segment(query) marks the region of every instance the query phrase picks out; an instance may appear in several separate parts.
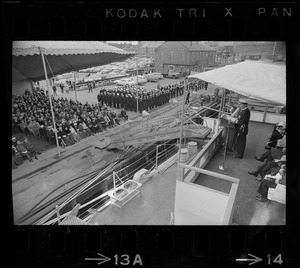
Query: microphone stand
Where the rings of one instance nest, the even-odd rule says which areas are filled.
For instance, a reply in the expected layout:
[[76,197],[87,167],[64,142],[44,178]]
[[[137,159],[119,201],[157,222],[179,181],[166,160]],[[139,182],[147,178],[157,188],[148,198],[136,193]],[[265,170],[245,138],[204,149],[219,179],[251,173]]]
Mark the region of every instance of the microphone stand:
[[226,155],[227,150],[228,138],[228,131],[230,122],[229,120],[227,126],[225,126],[226,130],[225,139],[225,145],[223,157],[222,165],[219,166],[219,169],[223,171],[226,169],[225,164],[224,166]]

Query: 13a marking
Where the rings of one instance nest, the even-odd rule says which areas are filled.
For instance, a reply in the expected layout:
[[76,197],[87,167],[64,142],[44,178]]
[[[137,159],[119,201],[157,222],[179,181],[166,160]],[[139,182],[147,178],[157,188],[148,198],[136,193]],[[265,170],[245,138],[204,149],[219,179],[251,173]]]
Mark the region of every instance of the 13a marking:
[[120,255],[120,260],[118,254],[115,254],[114,257],[115,261],[115,265],[131,265],[129,264],[134,265],[138,264],[142,266],[143,264],[141,257],[139,254],[136,254],[132,263],[130,261],[130,256],[128,254],[124,254]]
[[[282,254],[278,254],[274,260],[273,259],[273,263],[277,263],[281,265],[283,262],[282,258]],[[272,260],[271,258],[271,254],[267,254],[268,261],[268,265],[271,265]]]

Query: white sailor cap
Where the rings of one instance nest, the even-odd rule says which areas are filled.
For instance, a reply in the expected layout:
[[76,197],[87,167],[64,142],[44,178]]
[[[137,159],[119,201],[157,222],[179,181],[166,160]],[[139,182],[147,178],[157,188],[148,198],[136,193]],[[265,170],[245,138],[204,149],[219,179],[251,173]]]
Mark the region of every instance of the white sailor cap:
[[284,127],[286,127],[286,122],[282,121],[278,123],[277,126]]
[[248,104],[248,100],[243,98],[242,98],[238,100],[240,101],[239,102],[244,104]]

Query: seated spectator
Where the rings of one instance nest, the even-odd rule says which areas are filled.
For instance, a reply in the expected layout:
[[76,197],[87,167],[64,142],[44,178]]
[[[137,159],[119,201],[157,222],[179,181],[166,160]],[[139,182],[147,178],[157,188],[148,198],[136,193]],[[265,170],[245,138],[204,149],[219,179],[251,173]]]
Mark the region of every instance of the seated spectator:
[[93,127],[92,121],[91,121],[89,117],[88,117],[86,121],[86,124],[89,130],[90,130],[90,134],[93,135],[95,134]]
[[19,127],[20,129],[19,125],[19,121],[17,116],[13,116],[12,119],[12,134],[17,134],[19,131]]
[[98,122],[96,118],[97,117],[93,117],[91,122],[92,124],[92,129],[95,134],[99,132]]
[[66,124],[62,130],[63,134],[63,139],[65,143],[67,146],[72,145],[76,143],[76,141],[72,135],[71,136],[71,132],[69,128],[69,125]]
[[31,120],[27,127],[28,127],[29,130],[34,136],[38,137],[40,136],[40,132],[39,131],[40,127],[39,123],[34,120]]
[[78,134],[79,134],[81,139],[83,139],[87,137],[87,135],[83,128],[83,127],[80,121],[77,122],[79,123],[75,123],[75,127],[78,129],[76,129]]
[[69,129],[72,136],[75,141],[76,142],[82,141],[81,140],[81,139],[79,135],[79,133],[78,135],[76,131],[70,124]]
[[23,164],[23,158],[19,152],[16,147],[17,143],[16,137],[12,137],[12,168],[14,168],[14,169],[18,167],[18,166]]
[[66,144],[63,138],[65,137],[63,136],[65,136],[63,131],[62,126],[60,126],[58,127],[57,136],[58,142],[61,147],[62,145],[62,148],[65,148],[66,146]]
[[[103,130],[104,130],[102,126],[101,119],[100,115],[98,115],[98,118],[96,122],[97,122],[98,126],[98,132],[103,132]],[[102,119],[103,121],[103,118]]]
[[286,148],[286,131],[284,135],[282,138],[283,139],[278,140],[277,143],[276,148],[281,149]]
[[22,157],[26,157],[31,163],[33,161],[31,156],[30,155],[28,151],[23,145],[21,142],[21,141],[18,140],[17,143],[16,148],[18,152],[19,152]]
[[114,122],[111,117],[110,111],[109,110],[105,113],[104,118],[107,123],[109,128],[113,128],[114,126]]
[[99,123],[101,126],[102,131],[105,130],[106,132],[107,127],[107,123],[103,115],[101,114],[99,118]]
[[285,134],[286,124],[285,122],[281,122],[276,125],[275,126],[272,133],[268,143],[267,142],[267,146],[264,148],[267,149],[275,148],[277,144],[277,141],[281,140]]
[[114,112],[116,111],[111,111],[110,116],[111,114],[111,118],[113,121],[115,126],[115,124],[116,124],[120,125],[119,120],[116,113]]
[[91,136],[91,131],[88,127],[84,121],[81,123],[81,124],[83,128],[83,129],[87,135],[87,136]]
[[26,124],[25,120],[21,120],[21,123],[20,121],[19,126],[24,134],[27,136],[27,134],[30,134],[30,132],[28,128],[27,123]]
[[286,176],[286,168],[285,166],[281,168],[280,169],[275,175],[265,175],[265,176],[262,180],[259,188],[257,192],[258,193],[255,198],[257,200],[261,202],[265,202],[269,200],[268,199],[267,197],[269,188],[275,188],[277,184],[281,183],[284,184],[285,184]]
[[275,159],[279,159],[284,155],[286,154],[286,148],[271,148],[271,149],[262,154],[260,157],[255,156],[255,159],[259,161],[264,162],[264,161],[269,162]]
[[55,133],[51,126],[47,126],[46,128],[47,140],[50,144],[55,144],[56,142]]
[[125,120],[123,121],[127,121],[128,120],[128,116],[125,110],[123,109],[125,108],[122,108],[120,113],[121,117]]
[[36,148],[35,149],[33,145],[25,136],[23,143],[22,143],[24,147],[28,150],[31,155],[35,157],[35,159],[39,159],[37,158],[37,154],[41,154]]
[[286,163],[286,155],[284,155],[279,159],[275,159],[271,161],[267,162],[266,162],[260,166],[257,167],[257,170],[256,170],[252,172],[249,172],[247,173],[256,177],[260,174],[261,178],[265,178],[263,177],[267,174],[270,174],[270,172],[276,170],[278,171],[282,165]]

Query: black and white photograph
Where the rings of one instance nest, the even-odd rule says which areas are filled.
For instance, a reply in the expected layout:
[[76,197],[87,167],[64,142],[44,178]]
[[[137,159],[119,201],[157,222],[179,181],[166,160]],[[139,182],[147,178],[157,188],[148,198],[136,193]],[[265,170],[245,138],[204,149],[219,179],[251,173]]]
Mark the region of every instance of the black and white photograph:
[[108,225],[189,226],[254,226],[286,225],[286,51],[286,43],[282,41],[127,41],[109,41],[12,41],[11,139],[12,155],[11,163],[13,216],[14,225],[83,225],[104,226]]

